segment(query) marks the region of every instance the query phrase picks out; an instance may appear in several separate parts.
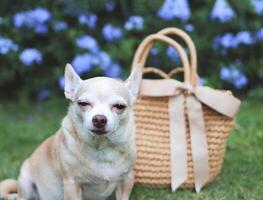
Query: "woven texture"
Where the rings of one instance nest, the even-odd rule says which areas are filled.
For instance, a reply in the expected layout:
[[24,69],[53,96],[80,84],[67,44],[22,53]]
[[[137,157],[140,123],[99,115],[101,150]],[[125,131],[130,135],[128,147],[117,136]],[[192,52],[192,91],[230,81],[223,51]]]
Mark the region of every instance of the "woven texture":
[[[137,158],[135,166],[135,181],[140,184],[149,186],[170,187],[171,183],[170,149],[169,134],[168,102],[168,97],[146,97],[140,96],[137,101],[135,107],[135,111],[137,131],[136,135],[137,151]],[[209,182],[215,179],[220,172],[222,165],[226,146],[227,138],[234,125],[233,119],[226,117],[204,105],[202,105],[207,137],[210,172],[210,177]],[[187,131],[187,154],[188,162],[187,166],[188,174],[188,179],[182,186],[182,188],[194,188],[194,174],[190,140],[189,124],[186,113],[184,117],[187,125],[186,129]],[[187,109],[185,105],[185,114]]]
[[[135,182],[141,184],[151,186],[170,187],[171,185],[170,133],[169,118],[169,111],[168,107],[169,97],[155,97],[139,96],[135,106],[135,111],[137,131],[136,133],[137,153],[137,160],[135,166]],[[184,72],[184,84],[188,84],[194,87],[198,85],[197,62],[196,50],[193,42],[189,36],[183,31],[177,28],[165,28],[156,34],[152,34],[144,39],[137,49],[133,60],[132,67],[135,68],[141,65],[145,73],[154,73],[165,79],[170,79],[179,72]],[[234,125],[233,119],[221,114],[202,104],[203,115],[207,145],[208,145],[209,182],[215,179],[220,172],[223,163],[225,150],[226,146],[227,138]],[[159,69],[152,67],[144,68],[149,54],[150,50],[156,41],[161,41],[175,48],[178,53],[182,63],[182,67],[174,69],[167,74]],[[186,103],[187,93],[185,93],[184,108],[184,116],[178,116],[184,118],[185,122],[187,149],[187,179],[181,187],[186,188],[191,188],[195,187],[195,182],[191,142],[191,134],[190,134]],[[176,41],[170,37],[172,35],[179,36],[185,43],[189,50],[189,57],[185,52],[184,48]],[[152,87],[155,87],[153,83]]]

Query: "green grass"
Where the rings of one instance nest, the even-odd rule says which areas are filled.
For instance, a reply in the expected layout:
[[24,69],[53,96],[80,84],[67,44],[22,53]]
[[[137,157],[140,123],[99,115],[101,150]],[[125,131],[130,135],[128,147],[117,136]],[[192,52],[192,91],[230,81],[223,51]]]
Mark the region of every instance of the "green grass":
[[[175,193],[171,193],[169,189],[155,189],[136,186],[132,194],[131,199],[140,200],[158,200],[162,199],[166,200],[177,199],[190,200],[188,199],[213,200],[229,200],[240,199],[249,200],[256,199],[260,200],[263,199],[263,105],[261,101],[244,101],[237,117],[237,128],[229,137],[225,160],[222,172],[216,181],[204,188],[198,196],[193,190],[180,190]],[[12,102],[0,104],[0,180],[10,177],[15,178],[17,177],[21,163],[37,146],[45,138],[54,133],[59,127],[61,121],[67,110],[67,101],[60,99],[54,99],[41,103],[24,103]]]

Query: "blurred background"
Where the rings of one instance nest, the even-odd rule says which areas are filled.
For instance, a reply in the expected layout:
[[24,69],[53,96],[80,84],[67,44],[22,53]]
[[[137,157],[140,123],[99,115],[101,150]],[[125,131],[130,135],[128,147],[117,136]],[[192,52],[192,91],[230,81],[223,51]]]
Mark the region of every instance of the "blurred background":
[[[146,36],[167,27],[177,27],[187,32],[193,40],[196,46],[198,55],[198,70],[200,83],[214,88],[232,90],[242,101],[241,107],[236,119],[236,128],[230,136],[228,142],[224,166],[220,175],[217,180],[205,188],[198,196],[191,190],[181,190],[172,194],[169,189],[152,189],[136,186],[130,199],[141,200],[203,199],[216,200],[228,199],[263,200],[263,145],[263,125],[262,121],[263,103],[263,0],[106,0],[0,0],[0,159],[0,180],[7,178],[17,178],[21,164],[43,140],[54,133],[59,128],[61,120],[66,113],[68,103],[64,96],[64,68],[67,63],[71,63],[79,75],[84,79],[96,76],[106,76],[125,79],[129,75],[132,60],[137,47]],[[166,72],[181,65],[178,53],[172,48],[162,43],[156,43],[151,50],[147,65],[158,67]],[[180,38],[173,38],[180,42]],[[151,75],[152,79],[158,77]]]
[[[64,95],[62,91],[64,84],[63,71],[66,63],[71,63],[79,75],[84,78],[89,78],[94,76],[103,75],[116,78],[125,78],[129,73],[133,56],[137,47],[144,37],[166,27],[177,27],[182,29],[190,35],[196,45],[198,56],[198,70],[201,83],[209,86],[234,90],[235,94],[242,97],[247,96],[263,99],[263,0],[219,0],[215,1],[207,0],[196,1],[190,0],[98,0],[94,1],[88,0],[41,0],[37,1],[27,0],[0,0],[0,84],[1,94],[0,99],[21,98],[29,98],[33,100],[41,101],[47,98]],[[148,61],[149,65],[159,67],[167,72],[176,66],[180,66],[180,60],[177,53],[173,48],[157,43],[151,51],[151,55]]]

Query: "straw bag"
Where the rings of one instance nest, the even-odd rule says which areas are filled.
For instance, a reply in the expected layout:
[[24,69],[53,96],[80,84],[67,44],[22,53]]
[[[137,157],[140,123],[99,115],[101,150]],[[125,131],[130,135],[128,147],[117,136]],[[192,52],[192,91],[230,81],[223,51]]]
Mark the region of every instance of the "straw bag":
[[[189,36],[181,30],[176,28],[167,28],[156,34],[152,34],[144,39],[136,51],[132,66],[144,66],[150,50],[155,41],[162,41],[177,49],[184,67],[174,69],[168,74],[154,67],[148,67],[144,69],[143,73],[155,73],[164,79],[153,80],[149,79],[143,79],[141,85],[138,99],[135,106],[136,126],[137,159],[135,166],[135,182],[143,185],[165,187],[171,186],[173,191],[180,187],[185,188],[195,188],[198,193],[204,185],[214,180],[221,170],[226,146],[227,138],[231,131],[234,125],[233,118],[239,107],[240,101],[233,96],[231,92],[227,91],[221,91],[198,85],[197,78],[197,63],[195,46]],[[190,63],[183,48],[174,40],[166,35],[174,34],[182,38],[186,43],[190,52]],[[184,72],[184,82],[180,82],[171,78],[178,72]]]

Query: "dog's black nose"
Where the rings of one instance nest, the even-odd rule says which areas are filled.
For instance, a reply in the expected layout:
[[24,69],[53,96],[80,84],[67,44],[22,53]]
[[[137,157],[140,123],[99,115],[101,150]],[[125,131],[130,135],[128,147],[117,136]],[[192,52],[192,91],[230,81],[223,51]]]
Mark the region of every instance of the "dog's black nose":
[[94,127],[99,128],[99,129],[104,128],[107,122],[107,118],[103,115],[95,115],[92,119],[92,124],[93,122]]

